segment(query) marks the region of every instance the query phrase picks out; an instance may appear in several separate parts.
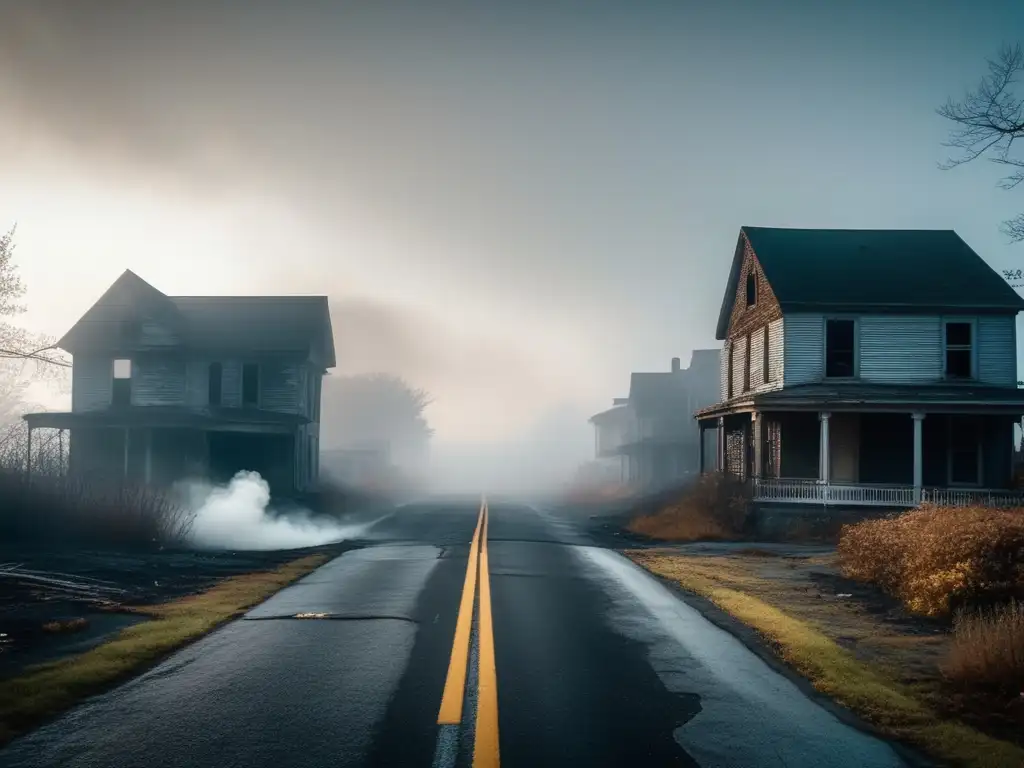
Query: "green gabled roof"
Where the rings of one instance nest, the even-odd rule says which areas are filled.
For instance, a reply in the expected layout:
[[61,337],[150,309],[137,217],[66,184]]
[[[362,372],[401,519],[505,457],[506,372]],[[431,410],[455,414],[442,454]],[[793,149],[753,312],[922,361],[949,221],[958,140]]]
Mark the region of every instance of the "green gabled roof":
[[[1024,299],[952,230],[844,230],[741,227],[740,242],[747,238],[784,313],[788,311],[997,311],[1016,312],[1024,310]],[[726,338],[743,257],[743,248],[738,245],[719,319],[717,338]]]

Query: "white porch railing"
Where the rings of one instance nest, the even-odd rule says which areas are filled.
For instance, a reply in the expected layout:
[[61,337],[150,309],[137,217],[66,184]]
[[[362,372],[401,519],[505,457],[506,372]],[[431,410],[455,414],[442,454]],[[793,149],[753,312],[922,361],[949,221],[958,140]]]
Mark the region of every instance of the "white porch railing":
[[[910,486],[825,483],[815,480],[755,479],[754,484],[754,500],[766,502],[912,507],[916,505],[914,488]],[[1024,495],[1018,492],[983,489],[940,489],[922,488],[922,501],[949,506],[981,505],[1003,507],[1024,506]]]

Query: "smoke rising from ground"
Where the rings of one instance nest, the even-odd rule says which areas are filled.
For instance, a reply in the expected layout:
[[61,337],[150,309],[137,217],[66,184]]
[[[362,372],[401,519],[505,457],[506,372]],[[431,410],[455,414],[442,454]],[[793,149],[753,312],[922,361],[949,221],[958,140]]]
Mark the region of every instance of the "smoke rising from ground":
[[330,520],[314,517],[307,511],[277,512],[270,507],[270,490],[266,481],[256,472],[240,472],[225,486],[218,487],[192,482],[183,487],[189,507],[197,512],[190,534],[193,545],[206,548],[252,550],[290,549],[322,545],[356,537],[365,532],[373,523],[342,525]]

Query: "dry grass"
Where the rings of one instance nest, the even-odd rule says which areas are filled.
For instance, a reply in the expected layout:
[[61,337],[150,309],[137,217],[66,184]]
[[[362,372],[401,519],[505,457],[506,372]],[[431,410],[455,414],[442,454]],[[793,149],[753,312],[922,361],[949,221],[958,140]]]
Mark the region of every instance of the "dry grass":
[[[900,680],[889,665],[867,662],[828,633],[839,623],[846,640],[854,639],[859,632],[865,641],[874,643],[871,620],[865,616],[858,617],[854,606],[841,600],[824,601],[822,595],[808,593],[806,584],[788,584],[786,579],[767,579],[758,571],[756,558],[695,557],[654,550],[626,552],[629,557],[650,571],[674,581],[686,589],[703,596],[766,638],[782,659],[811,681],[814,687],[880,728],[886,734],[915,745],[936,758],[971,768],[1018,768],[1024,764],[1024,748],[996,739],[961,722],[942,719],[929,702],[926,693]],[[895,636],[892,647],[885,649],[891,659],[904,657],[915,647]],[[797,565],[767,558],[761,561],[781,574],[785,568],[795,570]],[[790,604],[797,606],[803,616],[793,616],[788,609]],[[926,653],[932,652],[929,644],[919,643]]]
[[893,518],[872,520],[844,527],[838,549],[843,572],[851,578],[873,583],[902,600],[910,610],[926,615],[945,615],[963,606],[989,605],[1024,596],[1024,512],[1017,510],[1008,511],[981,507],[947,508],[926,505]]
[[942,670],[949,680],[964,690],[981,689],[1015,697],[1024,694],[1024,604],[1014,601],[1007,605],[989,610],[974,612],[961,612],[955,621],[953,644]]
[[83,698],[105,690],[261,602],[278,590],[315,569],[328,558],[324,555],[310,555],[288,563],[272,571],[248,574],[227,579],[205,592],[154,606],[138,607],[135,611],[150,616],[154,619],[123,630],[110,641],[79,655],[33,668],[23,675],[0,683],[0,745],[69,708]]
[[50,633],[65,633],[81,631],[85,629],[89,626],[88,620],[81,617],[68,620],[57,620],[48,622],[42,625],[42,631]]
[[742,536],[747,526],[749,507],[749,493],[744,483],[730,476],[719,474],[706,474],[697,479],[653,512],[640,514],[633,518],[627,527],[631,532],[655,539],[667,541],[734,540]]

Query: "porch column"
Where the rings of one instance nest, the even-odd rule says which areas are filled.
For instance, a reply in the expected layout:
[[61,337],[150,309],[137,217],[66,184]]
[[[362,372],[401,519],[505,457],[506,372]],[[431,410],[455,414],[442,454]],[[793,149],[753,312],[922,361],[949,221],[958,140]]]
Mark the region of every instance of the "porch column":
[[698,464],[699,474],[703,475],[705,471],[705,448],[704,444],[705,440],[705,431],[703,422],[698,421]]
[[919,504],[922,500],[923,472],[922,424],[925,414],[920,412],[916,412],[911,414],[913,421],[913,474],[914,496],[915,503]]
[[726,464],[725,460],[726,452],[725,440],[724,417],[719,417],[717,424],[717,458],[716,456],[717,471],[722,472],[726,472]]
[[753,411],[751,415],[752,420],[753,462],[753,478],[756,480],[760,479],[763,475],[763,415],[757,411]]
[[830,480],[830,451],[829,428],[829,422],[831,414],[828,412],[819,412],[820,428],[820,437],[819,476],[821,481],[827,485]]

